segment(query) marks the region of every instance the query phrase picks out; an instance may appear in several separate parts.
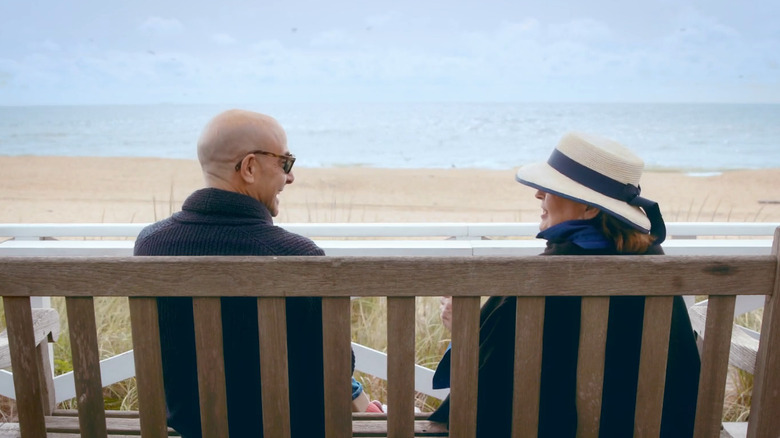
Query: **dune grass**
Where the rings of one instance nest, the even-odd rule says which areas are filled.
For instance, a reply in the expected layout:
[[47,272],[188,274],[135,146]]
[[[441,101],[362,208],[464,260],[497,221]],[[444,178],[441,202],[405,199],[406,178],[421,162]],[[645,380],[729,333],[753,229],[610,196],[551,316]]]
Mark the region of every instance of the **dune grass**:
[[[416,345],[416,363],[429,368],[434,369],[445,351],[450,339],[450,334],[440,322],[439,297],[417,297],[416,302],[416,325],[415,329]],[[352,341],[377,350],[387,352],[387,332],[386,328],[387,300],[383,298],[356,298],[352,303]],[[355,378],[361,382],[370,398],[386,403],[387,397],[387,381],[359,372],[355,372]],[[415,405],[423,411],[432,411],[441,404],[438,399],[418,393],[416,399]]]

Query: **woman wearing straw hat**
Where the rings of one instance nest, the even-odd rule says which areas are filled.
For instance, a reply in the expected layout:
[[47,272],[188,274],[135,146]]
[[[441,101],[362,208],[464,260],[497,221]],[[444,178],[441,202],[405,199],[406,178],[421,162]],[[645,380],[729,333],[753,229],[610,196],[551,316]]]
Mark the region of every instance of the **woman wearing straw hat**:
[[[541,201],[542,212],[539,237],[548,240],[544,255],[577,255],[664,254],[660,246],[665,238],[665,227],[658,204],[640,196],[639,181],[644,166],[642,160],[620,144],[604,138],[580,133],[569,133],[563,137],[547,162],[528,165],[519,169],[516,176],[518,182],[537,189],[535,197]],[[576,378],[581,302],[580,297],[547,297],[545,307],[539,426],[539,437],[574,437],[577,429]],[[482,307],[480,321],[479,391],[477,405],[479,437],[509,437],[511,422],[516,298],[512,297],[491,297]],[[610,302],[600,432],[601,437],[632,436],[645,297],[613,297]],[[700,362],[693,332],[682,297],[674,298],[662,421],[662,437],[692,437],[696,403]],[[449,350],[436,370],[434,388],[449,386]],[[448,422],[449,398],[430,417],[431,421]]]

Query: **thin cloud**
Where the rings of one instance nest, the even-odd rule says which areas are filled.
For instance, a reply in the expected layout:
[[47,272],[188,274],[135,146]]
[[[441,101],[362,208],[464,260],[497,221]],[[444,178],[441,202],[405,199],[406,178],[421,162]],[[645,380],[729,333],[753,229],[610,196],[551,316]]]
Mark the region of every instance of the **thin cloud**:
[[341,29],[333,29],[321,33],[312,38],[310,44],[314,47],[338,47],[351,46],[355,42],[354,38],[349,35],[349,33]]
[[217,33],[211,35],[211,41],[220,45],[233,45],[237,43],[237,40],[230,35],[225,33]]
[[38,51],[57,52],[61,50],[61,46],[53,41],[47,39],[43,41],[32,43],[30,46],[33,51]]
[[174,35],[182,33],[184,30],[184,26],[177,18],[165,18],[154,16],[148,18],[139,26],[139,30],[144,34],[161,35]]

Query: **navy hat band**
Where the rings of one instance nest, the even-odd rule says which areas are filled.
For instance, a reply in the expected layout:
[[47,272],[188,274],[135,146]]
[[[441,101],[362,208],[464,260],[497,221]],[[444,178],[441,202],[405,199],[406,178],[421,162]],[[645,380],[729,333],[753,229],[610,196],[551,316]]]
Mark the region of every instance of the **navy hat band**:
[[632,184],[622,183],[585,166],[575,161],[555,148],[547,162],[553,168],[574,181],[603,195],[643,209],[651,223],[650,233],[656,237],[655,243],[659,244],[665,240],[666,234],[666,228],[657,202],[639,196],[641,188]]

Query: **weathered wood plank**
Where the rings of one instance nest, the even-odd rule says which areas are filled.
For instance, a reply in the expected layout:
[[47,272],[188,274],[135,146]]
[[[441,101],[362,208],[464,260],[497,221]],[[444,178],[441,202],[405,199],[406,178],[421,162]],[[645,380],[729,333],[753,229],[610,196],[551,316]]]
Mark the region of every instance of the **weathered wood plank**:
[[[347,436],[360,437],[377,437],[388,436],[387,415],[375,414],[376,418],[355,414],[355,418],[352,424],[352,434]],[[111,435],[130,436],[146,436],[141,434],[137,418],[127,417],[109,417],[107,421],[107,429]],[[72,416],[47,416],[46,421],[50,434],[61,433],[78,434],[78,419]],[[448,432],[444,424],[438,423],[433,423],[423,419],[424,415],[417,415],[420,419],[415,420],[413,426],[414,435],[423,437],[430,436],[448,436]],[[181,436],[172,429],[168,429],[169,436]]]
[[158,438],[168,436],[165,399],[163,383],[161,348],[159,333],[157,298],[129,298],[129,304],[134,352],[134,357],[139,405],[141,411],[140,426],[144,437]]
[[[107,429],[109,436],[113,435],[126,436],[142,436],[146,438],[146,435],[142,433],[138,418],[113,416],[106,419]],[[68,433],[79,433],[79,426],[76,418],[69,416],[46,416],[46,425],[49,435],[59,433],[65,434]],[[162,437],[175,436],[180,436],[180,434],[167,427],[167,433]]]
[[193,303],[198,381],[202,435],[216,438],[229,436],[227,416],[227,402],[225,376],[225,368],[223,354],[223,336],[220,298],[208,297],[210,298],[194,298]]
[[[39,345],[45,341],[55,342],[60,334],[60,320],[58,312],[54,309],[50,308],[32,308],[32,316],[35,345]],[[8,337],[7,330],[3,330],[0,334],[0,368],[5,368],[11,366],[11,359],[8,347]]]
[[702,351],[694,437],[701,438],[716,436],[720,431],[724,397],[732,328],[736,296],[709,297],[706,326],[706,334]]
[[288,358],[287,351],[286,304],[284,298],[258,298],[258,318],[262,399],[264,436],[287,438],[291,437],[289,394]]
[[414,434],[414,395],[415,331],[416,320],[415,303],[415,297],[387,297],[388,313],[387,334],[388,348],[388,409],[390,413],[388,424],[388,437],[406,438]]
[[[141,416],[140,411],[135,410],[131,411],[117,410],[106,410],[106,418],[138,418]],[[78,411],[74,409],[55,409],[51,416],[78,417]]]
[[[352,413],[352,437],[365,437],[388,436],[387,414],[361,413]],[[140,435],[146,437],[141,431],[138,420],[139,411],[106,411],[106,421],[109,438],[113,435],[130,436],[136,436]],[[53,433],[64,433],[79,434],[78,414],[77,410],[55,410],[55,416],[46,416],[46,422],[49,433],[48,438],[51,438]],[[431,412],[425,413],[414,413],[413,436],[448,436],[449,432],[444,424],[426,421]],[[166,436],[180,436],[177,432],[168,427]]]
[[44,421],[44,410],[41,391],[38,385],[38,366],[35,346],[30,301],[29,297],[3,297],[3,301],[7,326],[9,333],[8,337],[11,355],[14,385],[16,389],[16,399],[20,428],[25,437],[36,438],[42,438],[46,436]]
[[479,313],[480,305],[480,297],[453,297],[452,308],[452,340],[451,361],[450,424],[450,437],[455,438],[473,438],[476,434],[476,424],[477,414],[474,402],[477,398],[478,392]]
[[78,404],[80,428],[84,436],[95,437],[103,437],[107,436],[99,359],[99,355],[93,297],[67,297],[66,301],[73,365],[74,378]]
[[[353,428],[352,437],[389,437],[388,428],[388,424],[383,421],[359,420],[353,421]],[[434,423],[424,420],[418,420],[413,423],[413,436],[411,432],[407,437],[449,437],[449,433],[444,424],[438,423]]]
[[640,358],[634,426],[634,437],[660,437],[663,400],[664,394],[673,302],[673,297],[649,297],[645,299],[642,339]]
[[609,309],[609,297],[587,297],[582,299],[581,310],[581,318],[577,370],[577,412],[578,416],[577,437],[598,437],[599,433],[605,357],[607,328]]
[[39,365],[38,370],[38,379],[41,391],[42,404],[45,415],[50,415],[56,405],[56,401],[53,378],[53,370],[51,366],[52,361],[50,355],[48,343],[44,342],[37,345],[36,350],[37,355],[36,360]]
[[[759,345],[759,341],[746,333],[740,326],[733,324],[732,329],[730,353],[729,354],[729,364],[747,372],[751,374],[756,374],[755,370],[757,353]],[[688,311],[693,329],[698,332],[701,338],[706,337],[706,322],[707,304],[697,304],[688,308]]]
[[538,434],[542,350],[545,301],[544,297],[517,298],[515,348],[512,436],[517,438],[524,437],[535,438]]
[[[370,421],[382,421],[387,420],[387,413],[359,412],[353,412],[352,415],[353,420]],[[140,414],[139,411],[132,411],[106,410],[106,418],[138,418]],[[77,417],[79,411],[72,409],[56,409],[51,416],[64,416]],[[415,412],[413,416],[415,421],[422,420],[427,420],[430,416],[432,412]]]
[[[578,256],[538,257],[384,257],[368,258],[346,257],[185,257],[143,257],[37,258],[34,265],[27,258],[7,257],[0,266],[0,281],[6,296],[42,295],[117,296],[188,296],[203,297],[219,295],[254,296],[439,296],[445,293],[454,296],[468,296],[477,291],[484,295],[501,295],[510,290],[520,296],[561,295],[571,296],[624,295],[706,295],[757,294],[772,295],[776,259],[771,256],[624,256],[619,260],[605,256],[590,257],[587,264],[579,263]],[[631,270],[622,269],[627,264],[632,266]],[[368,287],[382,283],[382,288]],[[418,269],[424,263],[429,269]],[[258,284],[268,285],[259,289]]]
[[[352,437],[388,437],[387,416],[379,414],[375,418],[354,414]],[[74,412],[72,415],[62,416],[45,417],[49,432],[46,438],[76,438],[80,436],[78,422]],[[127,436],[146,436],[141,433],[137,417],[114,415],[119,414],[110,412],[111,416],[107,420],[108,438],[117,438]],[[414,437],[446,437],[450,434],[442,423],[431,423],[418,415],[413,425]],[[19,438],[19,431],[18,424],[5,424],[0,427],[0,437]],[[169,427],[167,436],[175,437],[181,436]]]
[[776,261],[775,276],[775,282],[772,294],[767,299],[764,309],[761,333],[761,339],[758,352],[751,412],[748,431],[748,437],[752,438],[776,436],[780,430],[780,375],[780,322],[780,227],[775,231],[772,252]]
[[[49,349],[48,341],[56,341],[60,332],[59,314],[56,310],[49,308],[32,308],[32,327],[34,335],[34,345],[36,345],[37,363],[39,364],[38,375],[44,412],[45,415],[50,415],[55,405],[55,398]],[[0,332],[0,368],[6,368],[12,366],[7,329]]]
[[[353,423],[358,420],[363,421],[382,421],[387,420],[388,416],[387,413],[360,412],[359,412],[352,412]],[[429,419],[432,412],[415,412],[413,416],[416,421]]]
[[340,438],[349,436],[351,432],[351,377],[350,373],[351,363],[350,300],[347,296],[337,298],[323,298],[322,303],[324,379],[325,411],[325,429],[327,438]]

